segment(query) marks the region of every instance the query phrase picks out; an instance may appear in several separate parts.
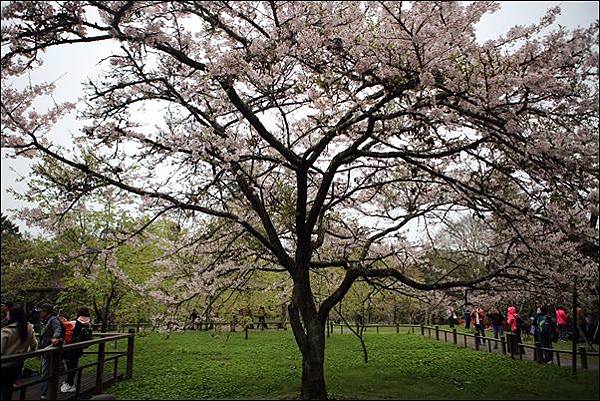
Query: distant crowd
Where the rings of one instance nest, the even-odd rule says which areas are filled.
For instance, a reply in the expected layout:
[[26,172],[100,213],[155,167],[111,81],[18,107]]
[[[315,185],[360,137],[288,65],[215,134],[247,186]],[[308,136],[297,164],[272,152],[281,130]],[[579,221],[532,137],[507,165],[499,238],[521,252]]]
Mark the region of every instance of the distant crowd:
[[[502,336],[504,332],[514,333],[516,344],[522,344],[522,335],[533,336],[534,341],[544,348],[551,349],[556,342],[563,342],[574,339],[586,342],[591,349],[598,341],[598,323],[579,306],[576,310],[576,326],[565,308],[561,306],[552,308],[546,305],[540,307],[533,313],[526,318],[521,317],[515,306],[508,306],[505,316],[496,306],[487,312],[481,307],[469,308],[467,305],[463,307],[460,319],[456,310],[453,306],[449,307],[447,316],[450,327],[460,324],[467,329],[472,329],[477,336],[476,341],[480,344],[485,343],[486,328],[493,332],[493,337],[497,339]],[[552,363],[552,351],[544,350],[543,355],[543,360],[548,363]],[[524,353],[523,347],[519,347],[517,353]]]
[[[17,305],[10,303],[3,303],[1,313],[1,355],[4,357],[50,347],[62,346],[93,339],[90,310],[86,307],[80,307],[71,321],[63,312],[58,314],[52,304],[45,304],[34,311],[39,320],[38,333],[34,328],[34,326],[23,309]],[[22,361],[2,362],[1,369],[2,377],[0,393],[1,400],[11,400],[15,382],[27,376],[33,372],[24,372]],[[76,392],[75,379],[80,357],[83,353],[83,348],[75,350],[67,349],[60,354],[68,375],[59,390],[64,393],[72,393]],[[47,379],[49,375],[49,361],[47,355],[41,355],[41,379]],[[48,390],[48,380],[41,382],[41,399],[46,399]]]
[[[245,329],[254,329],[256,322],[256,327],[261,330],[268,329],[267,320],[267,313],[264,307],[260,306],[256,314],[254,314],[251,308],[241,308],[232,310],[229,321],[219,316],[218,312],[211,312],[205,322],[199,314],[196,309],[193,309],[184,328],[188,330],[201,330],[204,323],[205,330],[220,329],[220,325],[229,324],[230,332],[235,332],[238,327]],[[281,328],[284,326],[286,317],[286,309],[284,304],[281,309],[280,320],[277,324],[277,328]]]

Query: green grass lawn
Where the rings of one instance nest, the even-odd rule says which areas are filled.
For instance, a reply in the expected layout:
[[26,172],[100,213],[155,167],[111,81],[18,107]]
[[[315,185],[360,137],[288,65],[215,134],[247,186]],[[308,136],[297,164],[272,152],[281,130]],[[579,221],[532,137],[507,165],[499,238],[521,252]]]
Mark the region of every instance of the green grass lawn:
[[[514,361],[503,356],[459,348],[414,334],[378,335],[374,333],[366,333],[366,342],[369,352],[369,364],[364,364],[358,340],[353,336],[336,334],[327,340],[326,361],[326,379],[330,396],[339,399],[546,399],[599,399],[597,372],[585,371],[572,378],[568,369],[542,365],[527,361]],[[117,384],[108,390],[120,399],[290,399],[298,397],[301,371],[301,360],[291,332],[250,332],[250,338],[245,340],[242,333],[233,333],[228,340],[225,332],[215,337],[206,332],[189,332],[171,335],[168,339],[156,334],[136,338],[136,351],[134,363],[134,378]]]

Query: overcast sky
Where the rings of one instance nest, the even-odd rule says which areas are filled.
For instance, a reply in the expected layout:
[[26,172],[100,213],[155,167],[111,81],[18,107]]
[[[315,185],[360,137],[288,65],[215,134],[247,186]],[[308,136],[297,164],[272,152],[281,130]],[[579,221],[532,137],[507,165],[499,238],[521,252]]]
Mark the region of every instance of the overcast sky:
[[[502,6],[501,10],[494,14],[485,16],[478,25],[477,32],[478,40],[482,42],[492,39],[505,32],[513,25],[528,25],[538,20],[548,8],[558,5],[562,8],[562,13],[557,18],[556,23],[569,28],[574,28],[578,26],[586,26],[594,22],[598,17],[598,2],[594,1],[583,2],[558,2],[554,1],[548,2],[542,1],[516,2],[501,2]],[[44,67],[30,75],[34,82],[43,80],[48,81],[58,80],[55,98],[57,102],[76,99],[81,96],[81,83],[85,81],[87,77],[93,76],[96,69],[95,64],[102,55],[109,55],[116,47],[116,43],[104,43],[91,46],[73,46],[53,49],[46,54]],[[23,206],[8,190],[12,189],[23,193],[25,189],[31,161],[22,159],[8,159],[2,150],[1,167],[1,210],[11,215],[10,211]],[[54,132],[60,136],[62,142],[70,138],[69,132],[76,132],[79,126],[73,118],[68,118],[56,125]],[[15,222],[25,229],[24,225],[17,221]]]

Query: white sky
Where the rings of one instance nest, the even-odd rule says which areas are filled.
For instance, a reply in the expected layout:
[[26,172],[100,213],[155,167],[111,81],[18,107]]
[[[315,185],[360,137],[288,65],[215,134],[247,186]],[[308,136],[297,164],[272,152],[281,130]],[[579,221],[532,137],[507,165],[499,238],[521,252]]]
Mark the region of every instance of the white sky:
[[[555,23],[572,29],[578,26],[587,26],[598,19],[598,2],[592,1],[571,2],[521,1],[501,2],[503,8],[494,14],[484,16],[477,28],[477,35],[480,42],[495,38],[515,25],[529,25],[543,16],[548,8],[558,5],[563,9]],[[54,98],[58,102],[76,99],[82,94],[82,83],[86,78],[94,75],[95,64],[102,55],[109,55],[117,45],[116,42],[99,44],[92,46],[71,45],[53,49],[46,54],[44,66],[30,75],[33,82],[58,80]],[[25,193],[31,160],[27,159],[11,159],[4,157],[6,152],[2,151],[1,164],[1,180],[0,187],[2,212],[11,215],[10,211],[26,205],[17,199],[7,190],[12,189],[20,193]],[[69,142],[70,134],[78,131],[78,123],[72,118],[67,118],[56,125],[54,130],[60,137],[60,143]],[[27,229],[22,222],[15,221],[23,230]]]

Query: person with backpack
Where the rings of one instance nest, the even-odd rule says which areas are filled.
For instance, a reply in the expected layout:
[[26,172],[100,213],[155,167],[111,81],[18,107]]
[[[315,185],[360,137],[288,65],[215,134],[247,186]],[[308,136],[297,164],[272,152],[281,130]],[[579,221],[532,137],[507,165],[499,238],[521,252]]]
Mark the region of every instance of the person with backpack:
[[567,312],[565,310],[562,306],[556,308],[555,316],[556,314],[556,322],[558,327],[559,333],[559,338],[561,342],[567,341],[568,325],[569,324]]
[[530,318],[531,322],[531,329],[530,333],[534,338],[534,342],[540,342],[537,324],[539,317],[542,316],[541,309],[542,308],[538,307],[535,314]]
[[545,348],[542,354],[542,361],[548,364],[551,364],[553,360],[552,345],[553,341],[556,341],[556,324],[552,316],[549,314],[547,306],[542,306],[540,314],[537,319],[537,331],[541,347]]
[[[19,306],[14,306],[7,311],[6,320],[7,324],[1,329],[1,354],[3,357],[35,350],[37,346],[37,342],[32,325],[28,323],[25,312]],[[0,387],[0,400],[12,400],[13,386],[15,381],[19,376],[23,367],[23,361],[13,361],[11,362],[3,362],[1,366],[2,381]]]
[[[81,307],[77,312],[76,320],[64,323],[66,329],[65,340],[65,344],[72,344],[92,340],[93,336],[91,324],[90,312],[87,307]],[[71,393],[76,391],[76,387],[74,383],[76,372],[79,362],[79,360],[83,353],[83,349],[70,350],[66,350],[63,354],[63,359],[65,363],[67,371],[67,376],[66,380],[61,386],[60,391],[64,393]],[[69,331],[72,333],[69,335]]]
[[[57,316],[55,315],[54,308],[51,304],[45,304],[41,306],[40,317],[44,325],[41,333],[39,342],[40,348],[48,348],[62,345],[64,338],[65,328]],[[49,368],[49,360],[47,354],[41,356],[42,379],[46,379],[41,384],[41,399],[43,400],[47,399]]]

